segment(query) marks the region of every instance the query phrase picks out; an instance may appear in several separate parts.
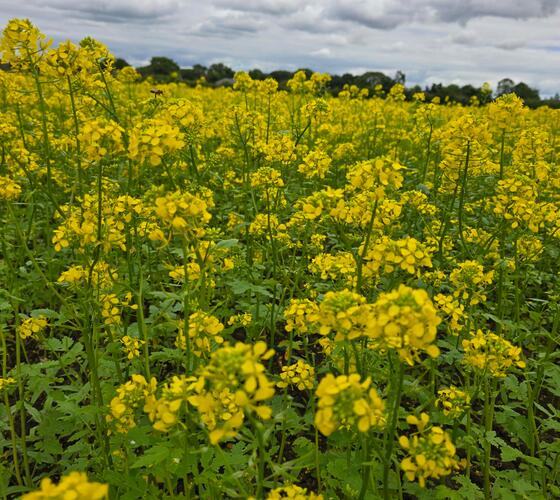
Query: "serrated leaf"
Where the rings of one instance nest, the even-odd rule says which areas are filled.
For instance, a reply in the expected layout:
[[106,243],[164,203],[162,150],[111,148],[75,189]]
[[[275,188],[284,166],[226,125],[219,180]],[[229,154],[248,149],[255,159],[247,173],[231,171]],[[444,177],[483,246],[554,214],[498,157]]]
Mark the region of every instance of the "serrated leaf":
[[215,248],[230,248],[237,245],[240,241],[237,239],[229,239],[225,240],[221,240],[216,243]]
[[131,469],[153,466],[162,462],[170,456],[170,449],[164,446],[156,445],[146,451],[144,455],[140,457],[132,464]]

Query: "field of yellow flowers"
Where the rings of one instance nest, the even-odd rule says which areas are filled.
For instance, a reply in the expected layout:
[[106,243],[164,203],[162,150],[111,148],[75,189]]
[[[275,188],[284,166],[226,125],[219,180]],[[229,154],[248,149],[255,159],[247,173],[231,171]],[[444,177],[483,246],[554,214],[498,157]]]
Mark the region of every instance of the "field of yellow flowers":
[[245,498],[347,499],[546,499],[560,496],[560,374],[558,345],[560,325],[560,110],[528,110],[514,94],[466,107],[425,101],[421,92],[408,102],[400,85],[374,96],[352,86],[333,99],[324,90],[328,75],[297,73],[282,92],[273,80],[255,81],[240,71],[232,89],[140,82],[133,68],[115,71],[107,47],[92,39],[53,46],[30,21],[13,19],[0,38],[0,54],[11,70],[0,72],[0,457],[1,498],[48,499]]

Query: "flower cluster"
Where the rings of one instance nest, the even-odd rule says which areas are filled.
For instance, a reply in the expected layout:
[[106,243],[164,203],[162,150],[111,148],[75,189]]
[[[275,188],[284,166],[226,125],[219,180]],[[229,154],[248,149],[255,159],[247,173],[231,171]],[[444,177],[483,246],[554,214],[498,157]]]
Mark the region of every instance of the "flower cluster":
[[132,297],[132,293],[128,292],[121,300],[115,293],[101,294],[99,298],[101,309],[101,314],[104,324],[108,326],[121,324],[122,320],[121,316],[123,308],[127,307],[133,310],[137,310],[138,306],[135,304],[130,304]]
[[470,405],[471,398],[469,394],[461,390],[454,386],[438,390],[438,396],[436,400],[436,406],[441,407],[443,411],[444,415],[454,418],[460,417]]
[[159,218],[163,220],[176,233],[191,236],[202,237],[206,233],[204,228],[211,218],[211,214],[207,211],[213,204],[211,201],[186,192],[175,191],[167,193],[164,197],[158,197],[155,201],[155,212]]
[[281,173],[278,170],[271,167],[265,167],[260,168],[256,171],[251,174],[250,177],[251,187],[258,188],[266,191],[273,188],[280,188],[284,186]]
[[117,394],[111,401],[109,406],[110,410],[110,414],[106,418],[108,423],[112,424],[118,433],[125,433],[130,429],[136,426],[135,417],[135,410],[143,406],[147,397],[153,394],[157,387],[157,382],[154,377],[148,383],[143,375],[134,374],[131,379],[117,389]]
[[310,389],[313,387],[315,380],[315,371],[314,367],[306,363],[302,360],[298,360],[297,362],[287,366],[282,366],[282,371],[280,374],[280,382],[276,383],[279,388],[285,388],[291,385],[297,387],[298,390],[302,391],[306,389]]
[[456,456],[456,449],[449,435],[441,427],[435,426],[427,427],[429,420],[428,414],[422,413],[419,418],[413,415],[407,416],[407,423],[417,426],[418,431],[410,437],[402,436],[398,439],[401,446],[409,455],[401,461],[401,467],[410,481],[417,480],[421,487],[425,487],[427,480],[431,478],[436,479],[450,474],[460,468],[460,462]]
[[405,285],[400,285],[397,289],[387,293],[381,293],[371,309],[372,318],[368,326],[368,334],[372,339],[376,349],[393,349],[397,350],[401,358],[411,366],[417,360],[419,352],[423,351],[433,358],[439,355],[439,348],[434,344],[436,337],[437,327],[441,321],[433,304],[425,290],[419,289],[413,289]]
[[438,309],[442,318],[444,318],[444,322],[449,326],[450,332],[457,335],[463,326],[462,322],[465,318],[465,308],[455,297],[442,294],[438,294],[434,296],[434,302]]
[[529,179],[525,178],[510,178],[510,179],[499,180],[496,195],[491,202],[494,213],[503,217],[510,225],[513,230],[523,225],[527,226],[532,232],[537,233],[542,222],[542,213],[536,201],[538,191],[536,184]]
[[402,186],[403,180],[403,176],[400,172],[404,167],[398,163],[386,158],[378,158],[374,160],[361,161],[350,167],[347,174],[347,178],[350,189],[374,192],[377,199],[381,199],[385,197],[387,188],[398,189]]
[[350,286],[353,283],[356,272],[356,262],[353,255],[349,252],[340,252],[336,254],[321,253],[315,257],[309,265],[309,270],[314,274],[319,274],[322,280],[330,279],[335,280],[341,278],[345,279]]
[[266,500],[280,500],[284,499],[303,500],[323,500],[323,495],[319,495],[312,492],[308,492],[307,488],[305,488],[295,485],[288,485],[271,490],[266,496]]
[[121,342],[123,346],[123,349],[126,355],[128,360],[132,360],[140,355],[140,349],[146,342],[137,338],[126,335],[121,338]]
[[316,331],[319,318],[319,308],[316,303],[313,302],[308,299],[291,299],[284,312],[284,316],[286,320],[286,326],[285,328],[287,332],[293,332],[300,335],[304,334],[313,333]]
[[50,478],[46,478],[41,481],[39,490],[26,494],[21,497],[22,500],[45,500],[50,499],[57,500],[61,499],[100,500],[108,498],[109,486],[98,482],[89,482],[87,474],[80,472],[72,472],[61,478],[58,484],[54,484]]
[[483,267],[478,261],[468,260],[459,264],[451,273],[449,278],[451,282],[455,287],[454,296],[468,302],[466,304],[475,305],[481,302],[485,302],[487,297],[484,292],[485,286],[492,283],[494,272],[492,271],[485,273]]
[[30,337],[35,338],[40,334],[47,328],[48,324],[47,320],[43,315],[38,317],[31,317],[26,319],[21,322],[18,328],[18,333],[21,339],[25,340]]
[[505,377],[508,371],[513,367],[523,368],[527,365],[521,358],[522,351],[520,347],[516,347],[507,340],[491,332],[485,332],[479,329],[476,333],[472,333],[470,338],[462,340],[464,352],[463,362],[478,371],[496,377]]
[[164,160],[166,155],[173,153],[180,149],[185,145],[182,134],[178,128],[160,119],[151,119],[139,124],[133,129],[129,140],[128,151],[128,155],[130,159],[138,161],[142,163],[148,161],[151,166],[159,166]]
[[298,167],[298,171],[308,178],[318,177],[322,180],[328,171],[332,160],[324,151],[318,150],[313,150],[304,157],[303,162]]
[[1,62],[8,63],[13,67],[22,70],[30,69],[30,65],[37,64],[52,41],[45,41],[45,35],[27,19],[11,19],[6,25],[0,38],[0,46]]
[[252,314],[248,313],[241,313],[243,314],[238,314],[230,316],[228,320],[227,324],[231,326],[241,326],[245,327],[250,325],[252,323],[253,319]]
[[110,154],[113,155],[124,151],[123,140],[123,128],[115,122],[111,120],[104,121],[96,120],[92,120],[84,123],[81,127],[78,138],[86,158],[90,161],[99,161]]
[[0,392],[7,389],[16,384],[16,380],[12,377],[5,377],[7,378],[0,377]]
[[319,322],[320,326],[319,331],[320,335],[328,335],[334,332],[334,341],[337,342],[356,339],[364,335],[364,332],[368,326],[370,317],[368,306],[365,304],[366,300],[363,296],[349,290],[344,290],[337,292],[327,292],[323,300],[319,306]]
[[[365,253],[364,258],[364,273],[368,276],[377,276],[380,272],[389,273],[397,269],[400,269],[412,275],[419,275],[422,268],[432,268],[432,263],[430,253],[426,246],[414,238],[409,237],[398,240],[392,240],[384,235],[372,244]],[[364,249],[362,245],[360,248],[360,254],[364,254]]]
[[197,408],[202,422],[208,430],[210,443],[214,445],[223,440],[234,438],[237,434],[244,421],[244,409],[242,404],[237,401],[236,394],[226,387],[219,389],[213,389],[194,395],[189,398],[189,402]]
[[8,177],[0,176],[0,199],[7,200],[14,200],[18,198],[21,193],[21,186],[16,182]]
[[107,186],[106,191],[101,198],[102,205],[100,211],[98,195],[86,194],[79,201],[79,205],[70,205],[61,207],[61,211],[64,215],[63,220],[54,231],[52,242],[57,252],[77,244],[81,250],[101,243],[104,251],[108,252],[114,248],[126,251],[126,232],[130,230],[130,223],[133,218],[142,215],[146,216],[146,223],[137,225],[137,234],[142,235],[146,234],[151,227],[147,210],[141,200],[126,195],[113,197],[110,193],[111,187]]
[[189,316],[188,325],[188,340],[185,335],[182,326],[180,325],[175,343],[176,347],[182,350],[186,350],[187,348],[197,356],[210,353],[214,345],[221,344],[225,341],[220,334],[224,329],[224,325],[215,317],[202,311],[197,311]]
[[385,404],[371,384],[372,379],[368,378],[362,382],[359,374],[341,375],[337,377],[328,373],[320,382],[317,388],[316,393],[318,400],[315,418],[315,424],[319,431],[326,436],[341,428],[348,429],[356,429],[360,432],[366,432],[373,427],[383,429],[386,423]]
[[143,407],[153,425],[154,429],[163,432],[169,432],[179,421],[179,412],[185,402],[201,387],[202,381],[193,376],[189,377],[183,375],[181,376],[173,376],[170,382],[163,385],[161,398],[156,398],[155,391],[150,391],[145,397],[145,403]]
[[102,288],[107,288],[111,286],[113,282],[117,280],[118,276],[117,272],[113,269],[105,262],[99,261],[89,268],[79,265],[72,266],[67,270],[62,272],[57,281],[57,283],[74,288],[78,288],[81,284],[88,283],[91,275],[91,285]]
[[[261,404],[275,394],[274,385],[267,377],[265,367],[261,362],[270,358],[275,352],[271,349],[267,349],[265,342],[260,342],[250,345],[239,342],[233,346],[225,345],[212,353],[208,364],[201,369],[201,378],[204,389],[200,390],[198,394],[190,398],[189,402],[195,406],[202,415],[202,419],[206,424],[210,433],[210,441],[215,444],[222,439],[235,436],[238,428],[242,425],[244,418],[244,411],[254,412],[262,419],[270,419],[272,412],[271,407]],[[225,411],[233,417],[225,421],[222,417]],[[229,411],[224,405],[228,402]],[[231,409],[237,409],[233,414]]]

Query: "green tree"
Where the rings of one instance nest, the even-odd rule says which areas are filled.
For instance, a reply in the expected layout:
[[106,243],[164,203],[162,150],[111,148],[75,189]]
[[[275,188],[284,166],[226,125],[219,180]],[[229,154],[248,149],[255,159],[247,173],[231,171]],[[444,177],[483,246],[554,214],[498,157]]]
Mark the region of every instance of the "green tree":
[[209,83],[214,83],[225,78],[233,78],[235,72],[230,68],[222,63],[215,63],[210,66],[207,71],[206,78]]
[[149,65],[143,67],[137,68],[138,72],[145,77],[151,75],[157,77],[169,77],[173,72],[179,73],[180,69],[179,65],[171,59],[166,57],[159,56],[157,57],[152,57]]
[[115,63],[114,65],[115,69],[120,70],[126,67],[130,66],[130,65],[125,59],[121,58],[116,58]]

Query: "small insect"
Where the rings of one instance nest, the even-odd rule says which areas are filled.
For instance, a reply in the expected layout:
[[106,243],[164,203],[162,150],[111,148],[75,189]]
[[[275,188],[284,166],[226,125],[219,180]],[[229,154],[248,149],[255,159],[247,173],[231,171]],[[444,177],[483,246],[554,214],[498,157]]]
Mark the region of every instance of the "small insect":
[[163,91],[159,89],[154,89],[156,88],[150,90],[150,92],[156,96],[158,96],[163,95]]

